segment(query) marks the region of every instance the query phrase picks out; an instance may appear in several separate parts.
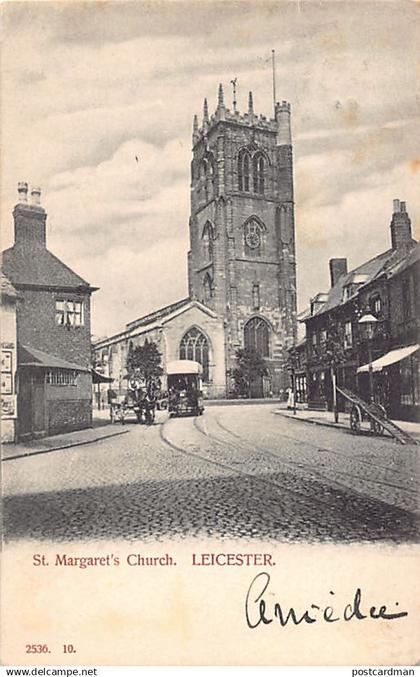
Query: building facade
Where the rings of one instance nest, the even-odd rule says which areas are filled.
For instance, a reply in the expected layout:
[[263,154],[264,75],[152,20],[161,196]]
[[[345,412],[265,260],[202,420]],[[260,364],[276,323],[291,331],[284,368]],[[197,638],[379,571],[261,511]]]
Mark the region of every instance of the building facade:
[[[404,202],[395,199],[391,225],[391,248],[348,272],[346,259],[330,259],[331,288],[328,293],[317,294],[311,301],[310,309],[304,318],[306,335],[308,405],[312,408],[325,407],[332,408],[332,367],[336,370],[337,384],[359,394],[367,401],[372,397],[385,407],[390,417],[395,419],[420,420],[420,387],[419,368],[420,312],[418,289],[420,280],[420,246],[411,237],[411,224]],[[366,335],[361,318],[368,313],[374,320],[372,335]],[[369,355],[373,371],[373,393],[369,377]],[[347,404],[339,397],[338,405],[343,411]]]
[[1,402],[1,443],[14,442],[16,438],[17,400],[17,377],[17,340],[16,317],[16,307],[19,300],[19,295],[6,276],[0,273],[0,282],[2,314],[1,331],[1,388],[0,392]]
[[234,392],[233,370],[236,366],[236,351],[241,348],[255,348],[266,361],[268,374],[252,383],[251,394],[256,397],[282,395],[290,382],[287,367],[287,350],[296,341],[296,272],[292,148],[289,104],[284,101],[276,104],[274,119],[268,119],[254,112],[252,92],[249,96],[248,112],[244,114],[226,108],[221,84],[216,111],[210,117],[205,99],[202,125],[194,117],[191,174],[191,214],[189,223],[190,249],[188,256],[188,276],[189,298],[157,311],[126,326],[125,331],[94,344],[95,357],[110,350],[107,374],[114,377],[118,384],[123,371],[130,341],[152,336],[155,322],[159,323],[158,345],[163,357],[163,367],[169,359],[196,359],[203,364],[205,393],[210,397],[226,397]]
[[[162,356],[163,368],[169,362],[180,359],[190,359],[200,362],[203,368],[204,395],[208,397],[222,397],[225,392],[224,336],[223,322],[217,317],[216,313],[196,300],[186,298],[127,324],[124,331],[111,337],[94,342],[95,369],[104,376],[113,378],[112,389],[121,392],[127,389],[128,383],[126,365],[129,352],[139,345],[144,345],[145,341],[154,342]],[[109,388],[105,384],[96,388],[96,398],[101,397],[98,407],[107,403],[106,392]],[[162,379],[162,387],[166,390],[166,375],[165,370]]]
[[2,268],[20,296],[16,316],[17,326],[18,435],[21,439],[79,429],[90,426],[92,421],[91,384],[90,295],[95,289],[50,252],[46,245],[46,212],[40,204],[40,189],[33,189],[28,203],[28,185],[22,182],[18,187],[19,200],[13,212],[15,241],[13,246],[2,253]]

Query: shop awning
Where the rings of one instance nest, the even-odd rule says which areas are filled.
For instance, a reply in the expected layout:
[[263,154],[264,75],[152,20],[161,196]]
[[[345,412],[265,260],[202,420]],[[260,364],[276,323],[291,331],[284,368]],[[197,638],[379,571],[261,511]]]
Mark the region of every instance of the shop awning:
[[[372,370],[376,372],[380,371],[384,368],[400,361],[408,357],[412,354],[419,350],[420,346],[418,343],[413,345],[392,350],[379,358],[372,362]],[[357,373],[369,372],[369,364],[365,364],[357,369]]]
[[99,372],[93,369],[91,370],[92,376],[92,381],[94,384],[103,383],[111,383],[114,379],[110,377],[105,376]]
[[70,362],[49,354],[37,349],[19,344],[18,347],[18,367],[25,367],[52,368],[68,370],[83,372],[90,372],[89,368]]

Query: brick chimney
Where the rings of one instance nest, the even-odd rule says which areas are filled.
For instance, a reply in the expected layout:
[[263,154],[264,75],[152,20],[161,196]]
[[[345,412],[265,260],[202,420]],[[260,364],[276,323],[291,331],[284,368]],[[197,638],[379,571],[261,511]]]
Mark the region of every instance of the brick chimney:
[[393,213],[390,226],[391,232],[391,241],[393,249],[398,249],[412,243],[411,221],[406,210],[406,203],[397,199],[393,199]]
[[347,258],[333,258],[329,260],[330,277],[331,283],[331,287],[334,287],[335,285],[342,276],[347,274],[348,271],[347,266]]
[[28,203],[28,185],[25,181],[18,183],[18,201],[13,212],[14,222],[15,246],[26,247],[30,249],[37,246],[46,248],[46,221],[47,215],[44,209],[40,204],[41,189],[37,187],[32,188],[31,195],[31,201]]

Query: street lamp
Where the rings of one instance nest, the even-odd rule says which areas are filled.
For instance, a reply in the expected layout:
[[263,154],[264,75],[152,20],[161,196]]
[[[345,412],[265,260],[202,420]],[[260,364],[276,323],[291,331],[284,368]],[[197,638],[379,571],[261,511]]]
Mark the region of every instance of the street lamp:
[[374,335],[375,327],[378,322],[377,318],[370,313],[366,313],[359,319],[358,323],[360,326],[362,333],[367,340],[368,349],[368,353],[369,387],[369,401],[372,402],[373,400],[373,378],[372,355],[372,340]]

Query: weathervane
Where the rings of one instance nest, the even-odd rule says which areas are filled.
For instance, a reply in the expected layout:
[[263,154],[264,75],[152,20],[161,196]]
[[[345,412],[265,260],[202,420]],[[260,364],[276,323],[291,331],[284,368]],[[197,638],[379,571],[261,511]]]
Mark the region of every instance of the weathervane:
[[237,77],[235,77],[232,81],[231,79],[231,83],[233,87],[233,111],[236,112],[236,107],[237,103],[236,98],[236,89]]

